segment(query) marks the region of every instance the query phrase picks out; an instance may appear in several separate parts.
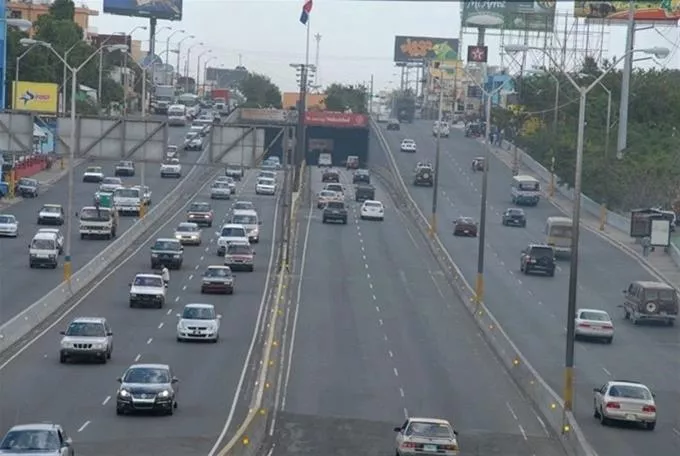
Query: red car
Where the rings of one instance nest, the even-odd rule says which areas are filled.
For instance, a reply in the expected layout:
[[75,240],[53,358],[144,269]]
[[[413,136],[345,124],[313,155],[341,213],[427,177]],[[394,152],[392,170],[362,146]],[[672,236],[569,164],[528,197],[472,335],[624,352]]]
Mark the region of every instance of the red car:
[[195,223],[200,226],[204,226],[211,227],[213,222],[214,217],[214,213],[212,209],[210,204],[205,202],[193,202],[187,212],[187,221],[190,222]]
[[460,217],[454,221],[454,236],[462,236],[477,237],[478,229],[478,224],[470,217]]

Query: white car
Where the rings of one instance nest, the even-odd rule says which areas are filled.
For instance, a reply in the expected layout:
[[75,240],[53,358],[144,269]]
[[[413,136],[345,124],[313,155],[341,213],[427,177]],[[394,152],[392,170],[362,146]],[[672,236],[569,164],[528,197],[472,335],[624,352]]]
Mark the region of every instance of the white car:
[[259,178],[256,185],[256,194],[267,195],[274,195],[276,192],[276,181],[272,179],[268,178]]
[[643,424],[648,430],[654,430],[656,424],[657,414],[655,399],[655,394],[644,384],[631,381],[622,381],[612,380],[598,388],[594,388],[594,417],[599,419],[602,425],[607,425],[614,421]]
[[192,245],[201,245],[201,231],[199,227],[196,223],[188,222],[184,222],[179,224],[175,232],[175,238],[183,245],[191,244]]
[[360,218],[363,220],[377,220],[384,221],[384,208],[383,204],[379,201],[373,200],[366,200],[362,205],[360,211]]
[[177,330],[177,341],[180,342],[190,340],[204,340],[216,343],[219,339],[220,320],[222,316],[216,313],[214,305],[210,304],[185,304],[182,314],[177,314],[178,319]]
[[227,184],[230,190],[231,194],[234,194],[236,191],[236,184],[235,180],[231,177],[227,176],[220,176],[216,178],[215,183],[223,183]]
[[225,254],[228,244],[234,242],[242,242],[249,243],[248,232],[245,226],[238,224],[224,224],[218,234],[218,250],[217,252],[219,256],[223,256]]
[[165,155],[166,159],[177,158],[179,151],[179,149],[177,145],[169,145],[166,147],[166,151]]
[[65,363],[73,360],[94,359],[104,364],[111,358],[113,347],[113,334],[105,318],[95,317],[80,317],[71,321],[66,331],[60,332],[63,336],[60,345],[60,363]]
[[140,190],[141,192],[143,202],[147,205],[151,205],[152,201],[152,191],[149,186],[145,185],[144,186],[138,185],[136,185],[132,187]]
[[207,132],[206,126],[195,121],[191,126],[189,132],[198,134],[202,137],[206,136]]
[[14,237],[18,237],[19,231],[19,223],[14,215],[6,214],[0,214],[0,236]]
[[87,168],[83,174],[83,182],[94,182],[99,183],[105,178],[102,167],[96,166],[92,166]]
[[263,170],[261,171],[260,171],[258,175],[258,179],[261,178],[265,178],[272,179],[276,181],[277,177],[277,173],[275,171]]
[[37,225],[63,225],[65,219],[64,210],[62,206],[57,204],[44,204],[38,214]]
[[575,323],[575,338],[592,339],[602,340],[609,344],[612,343],[614,336],[614,326],[610,316],[606,311],[593,309],[580,309],[576,312]]
[[457,438],[458,432],[454,430],[448,421],[442,419],[430,418],[409,418],[399,427],[395,427],[394,430],[397,434],[395,441],[396,451],[396,456],[434,455],[458,456],[460,452]]
[[58,247],[59,251],[59,254],[63,254],[65,242],[65,238],[61,232],[58,228],[42,228],[37,231],[37,233],[53,233],[56,237]]
[[105,193],[113,193],[117,189],[123,187],[123,181],[118,177],[105,177],[101,182],[99,187],[99,191]]
[[417,150],[416,143],[414,140],[410,139],[403,139],[400,146],[400,151],[403,152],[408,152],[415,153]]
[[163,282],[162,276],[158,274],[136,274],[134,281],[130,284],[129,305],[132,308],[140,306],[149,307],[154,307],[159,309],[163,307],[165,303],[166,293],[166,288]]
[[433,136],[437,137],[438,136],[445,137],[443,138],[448,138],[450,133],[450,127],[448,123],[449,122],[443,122],[435,121],[434,125],[433,126]]
[[182,173],[182,167],[178,159],[170,159],[168,162],[161,164],[160,172],[161,178],[168,177],[173,177],[180,178]]
[[345,198],[345,188],[343,184],[337,183],[328,183],[324,185],[323,190],[330,191],[332,191],[340,195],[339,196],[340,200],[344,200]]

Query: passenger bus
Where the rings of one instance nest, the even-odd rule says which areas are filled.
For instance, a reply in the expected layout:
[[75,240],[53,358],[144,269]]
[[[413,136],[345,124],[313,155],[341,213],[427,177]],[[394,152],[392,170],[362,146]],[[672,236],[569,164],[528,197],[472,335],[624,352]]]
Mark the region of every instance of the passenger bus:
[[513,177],[511,192],[513,204],[520,205],[536,206],[540,199],[541,190],[539,181],[532,176],[524,175],[518,175]]
[[547,218],[545,227],[546,243],[554,248],[557,256],[568,257],[571,255],[572,232],[572,218],[555,216]]

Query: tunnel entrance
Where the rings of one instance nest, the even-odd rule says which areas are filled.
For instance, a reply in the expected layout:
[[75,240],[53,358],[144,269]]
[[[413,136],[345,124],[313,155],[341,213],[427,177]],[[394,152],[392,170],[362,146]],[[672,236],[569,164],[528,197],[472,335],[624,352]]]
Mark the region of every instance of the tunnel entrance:
[[368,161],[369,147],[369,120],[367,115],[359,114],[327,111],[313,112],[305,112],[306,138],[306,155],[305,160],[308,165],[317,165],[320,153],[331,153],[334,166],[344,166],[348,156],[359,156],[360,167],[365,167]]

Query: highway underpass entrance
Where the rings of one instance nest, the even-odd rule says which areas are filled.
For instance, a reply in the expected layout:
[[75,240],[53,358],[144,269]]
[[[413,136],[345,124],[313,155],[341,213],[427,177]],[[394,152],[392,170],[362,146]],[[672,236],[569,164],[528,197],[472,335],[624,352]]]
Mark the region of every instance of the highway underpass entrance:
[[331,153],[333,162],[336,166],[343,165],[346,161],[348,156],[358,156],[361,166],[367,166],[369,150],[369,132],[368,116],[360,114],[325,111],[310,111],[305,113],[306,137],[306,151],[305,160],[308,165],[317,165],[319,153]]

